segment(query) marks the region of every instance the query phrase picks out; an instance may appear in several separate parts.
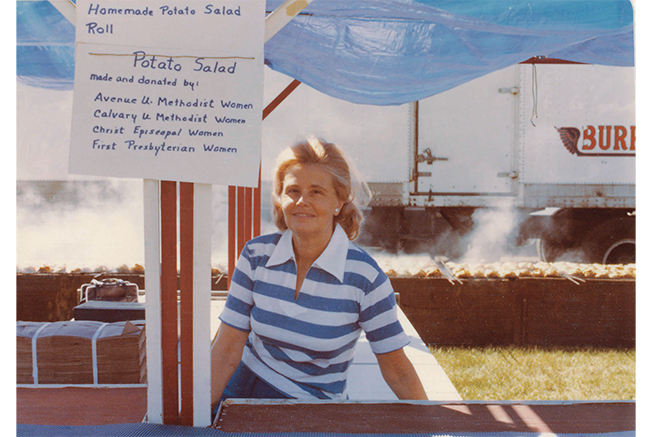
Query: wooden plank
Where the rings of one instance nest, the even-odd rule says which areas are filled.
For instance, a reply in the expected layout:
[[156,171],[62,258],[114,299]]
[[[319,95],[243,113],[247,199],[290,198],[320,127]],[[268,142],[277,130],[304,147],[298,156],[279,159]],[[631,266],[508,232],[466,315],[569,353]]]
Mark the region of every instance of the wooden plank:
[[228,284],[227,288],[229,288],[237,257],[236,241],[237,241],[236,235],[237,219],[236,215],[237,187],[233,186],[228,186],[228,242],[227,247],[228,255]]
[[264,108],[262,117],[264,121],[288,96],[302,83],[299,80],[295,79],[273,100]]
[[181,182],[180,187],[179,213],[180,273],[180,307],[179,311],[180,319],[180,386],[181,396],[180,425],[193,426],[194,389],[193,378],[193,296],[194,220],[194,184]]
[[253,197],[253,236],[256,237],[261,234],[261,171],[259,167],[259,174],[258,187],[254,188]]
[[635,347],[636,325],[636,289],[634,280],[589,279],[579,285],[562,280],[551,280],[537,281],[533,279],[518,280],[516,285],[520,287],[523,298],[524,323],[524,344],[540,346],[560,346]]
[[400,294],[400,306],[426,344],[449,345],[502,345],[511,344],[514,338],[514,307],[520,308],[517,294],[512,287],[514,281],[504,280],[478,280],[452,284],[447,279],[392,278],[391,281],[395,291]]
[[81,425],[96,425],[120,423],[140,423],[147,412],[148,404],[147,393],[148,389],[144,387],[109,388],[73,387],[39,387],[37,388],[18,388],[16,396],[16,422],[21,424],[60,425],[76,426]]
[[635,402],[532,402],[444,403],[408,401],[376,403],[319,401],[227,400],[223,405],[214,426],[225,432],[266,432],[375,433],[436,433],[507,432],[589,433],[621,432],[635,430]]
[[237,214],[236,213],[237,221],[237,228],[236,232],[237,238],[237,255],[239,256],[246,243],[246,236],[245,229],[246,225],[245,218],[245,195],[246,191],[245,187],[237,187],[237,208],[236,206]]
[[528,345],[557,346],[635,347],[636,281],[631,279],[588,279],[578,285],[564,278],[472,279],[463,279],[461,283],[452,284],[443,278],[391,277],[392,286],[400,295],[400,305],[425,343],[446,346]]
[[247,241],[251,240],[252,236],[253,216],[253,189],[245,186],[244,191],[244,201],[245,199],[244,208],[244,240]]
[[162,381],[163,403],[163,424],[179,424],[178,358],[177,275],[177,193],[176,182],[170,181],[161,181],[161,201],[160,205],[161,215],[161,319],[160,327],[161,337]]
[[70,274],[16,274],[16,320],[27,321],[47,321],[51,322],[71,319],[74,317],[73,308],[79,304],[78,289],[84,284],[88,284],[97,274],[74,275]]

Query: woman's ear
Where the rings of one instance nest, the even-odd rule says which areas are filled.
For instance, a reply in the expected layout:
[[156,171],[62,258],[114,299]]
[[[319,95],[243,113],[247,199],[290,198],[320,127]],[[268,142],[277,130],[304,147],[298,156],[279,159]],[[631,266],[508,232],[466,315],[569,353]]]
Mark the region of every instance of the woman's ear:
[[342,210],[345,203],[346,202],[341,202],[337,208],[336,208],[334,212],[335,212],[334,216],[339,216]]

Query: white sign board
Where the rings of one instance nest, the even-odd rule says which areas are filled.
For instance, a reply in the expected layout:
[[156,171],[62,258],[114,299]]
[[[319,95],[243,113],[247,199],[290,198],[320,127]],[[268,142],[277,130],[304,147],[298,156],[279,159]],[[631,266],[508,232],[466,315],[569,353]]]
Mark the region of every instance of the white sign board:
[[75,85],[69,171],[74,174],[167,180],[226,185],[257,186],[260,160],[263,95],[263,47],[265,8],[264,0],[187,1],[77,0]]

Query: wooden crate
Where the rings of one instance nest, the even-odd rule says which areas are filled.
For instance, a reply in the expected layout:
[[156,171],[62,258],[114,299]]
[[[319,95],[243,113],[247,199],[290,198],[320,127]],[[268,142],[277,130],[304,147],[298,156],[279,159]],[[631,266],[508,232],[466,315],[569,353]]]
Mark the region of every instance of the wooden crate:
[[394,289],[400,296],[400,306],[425,343],[441,346],[476,346],[501,345],[628,347],[635,347],[635,280],[622,279],[588,279],[578,284],[562,278],[472,279],[465,279],[460,283],[453,283],[441,278],[391,278]]

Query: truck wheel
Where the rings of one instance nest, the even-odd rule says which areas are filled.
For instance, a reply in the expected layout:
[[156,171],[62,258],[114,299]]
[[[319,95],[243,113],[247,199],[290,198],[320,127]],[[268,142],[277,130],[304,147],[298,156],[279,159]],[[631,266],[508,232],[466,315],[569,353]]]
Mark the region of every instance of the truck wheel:
[[537,240],[536,246],[538,257],[542,262],[554,262],[559,260],[566,254],[573,251],[573,247],[565,245],[558,241],[548,238],[542,237]]
[[620,217],[608,220],[596,226],[585,238],[582,245],[583,251],[588,262],[607,264],[622,264],[635,263],[635,221],[633,217]]
[[539,217],[534,221],[531,217],[529,224],[531,235],[537,235],[537,250],[539,259],[545,262],[568,261],[578,261],[579,249],[581,238],[581,233],[579,224],[585,222],[576,210],[568,208],[559,210],[551,216],[547,217]]

